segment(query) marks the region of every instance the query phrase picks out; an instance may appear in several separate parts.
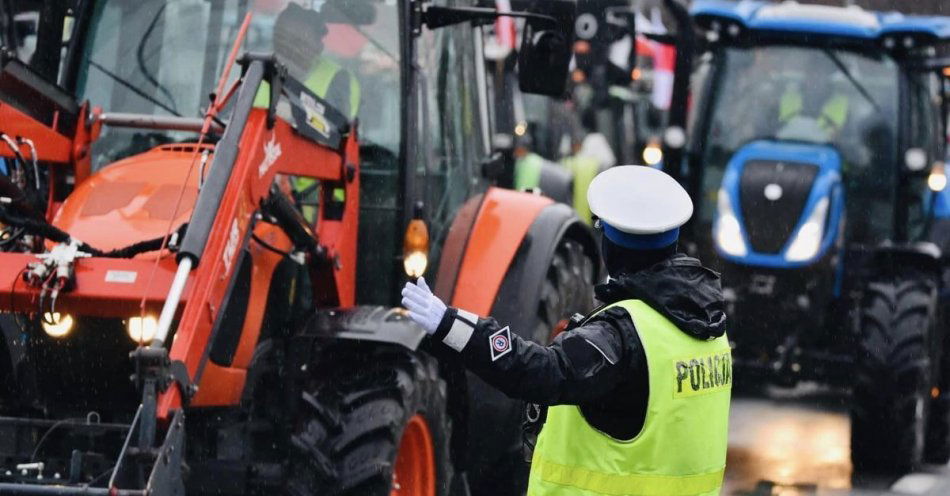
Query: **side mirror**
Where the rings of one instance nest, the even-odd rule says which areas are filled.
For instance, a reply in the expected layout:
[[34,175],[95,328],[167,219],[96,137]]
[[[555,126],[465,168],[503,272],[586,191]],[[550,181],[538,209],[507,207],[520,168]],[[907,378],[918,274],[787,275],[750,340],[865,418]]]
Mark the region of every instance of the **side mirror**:
[[565,93],[571,55],[571,41],[565,33],[551,29],[537,29],[532,22],[527,22],[523,33],[521,47],[518,57],[518,67],[519,87],[522,92],[539,94],[555,97],[560,97]]
[[493,182],[495,182],[503,178],[503,177],[507,171],[507,164],[505,158],[505,154],[501,151],[496,151],[481,162],[481,170],[480,172],[483,177]]
[[[546,0],[533,3],[528,11],[500,12],[494,7],[449,7],[430,5],[422,12],[421,22],[431,30],[465,22],[480,24],[489,23],[502,16],[526,19],[521,46],[518,56],[519,72],[519,86],[522,92],[557,97],[563,96],[565,92],[573,42],[573,27],[576,16],[575,5],[572,0]],[[328,0],[334,2],[344,2],[347,0]]]

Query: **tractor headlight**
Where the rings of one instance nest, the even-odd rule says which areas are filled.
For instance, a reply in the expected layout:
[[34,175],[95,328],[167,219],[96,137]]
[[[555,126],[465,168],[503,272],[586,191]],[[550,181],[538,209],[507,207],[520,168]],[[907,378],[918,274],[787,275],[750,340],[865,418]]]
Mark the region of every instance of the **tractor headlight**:
[[938,162],[932,169],[928,178],[928,187],[934,192],[939,192],[944,190],[947,185],[947,177],[945,172],[943,163]]
[[828,196],[820,200],[813,210],[806,221],[795,234],[789,247],[785,255],[786,260],[792,262],[806,261],[814,257],[819,251],[822,239],[829,203]]
[[42,326],[44,330],[50,337],[57,338],[62,338],[68,335],[71,331],[74,325],[74,320],[70,315],[57,312],[51,313],[47,312],[42,315]]
[[662,161],[663,157],[662,149],[658,142],[653,141],[646,146],[643,151],[643,159],[646,164],[650,166],[656,166]]
[[149,315],[144,317],[138,316],[127,319],[127,331],[130,338],[137,343],[150,343],[154,338],[157,327],[157,319]]
[[732,256],[745,256],[748,251],[742,234],[741,227],[733,209],[728,195],[725,190],[720,189],[718,193],[718,218],[715,224],[714,231],[714,237],[719,248],[725,253]]

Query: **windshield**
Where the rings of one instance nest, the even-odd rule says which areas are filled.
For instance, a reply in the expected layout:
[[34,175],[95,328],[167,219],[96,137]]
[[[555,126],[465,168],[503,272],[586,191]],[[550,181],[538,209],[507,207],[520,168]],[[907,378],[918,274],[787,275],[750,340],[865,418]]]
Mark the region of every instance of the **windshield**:
[[[361,117],[360,140],[398,155],[400,136],[399,126],[400,92],[398,15],[395,2],[313,2],[313,10],[287,1],[208,0],[170,0],[142,2],[138,0],[106,0],[97,4],[89,27],[88,40],[80,63],[77,95],[108,112],[126,112],[159,115],[200,116],[214,87],[248,8],[254,15],[242,52],[276,52],[291,74],[351,118]],[[96,145],[94,168],[163,143],[196,139],[187,132],[106,129]],[[237,67],[230,76],[237,77]]]
[[[749,48],[728,47],[720,54],[718,80],[715,87],[703,160],[705,167],[703,220],[711,221],[715,211],[715,200],[727,162],[743,146],[754,140],[765,139],[832,145],[842,154],[846,190],[853,195],[875,197],[882,208],[889,210],[897,174],[893,172],[896,152],[899,74],[897,64],[887,56],[877,58],[851,51],[795,46],[772,45]],[[880,215],[885,221],[890,216]]]
[[734,151],[751,140],[763,138],[834,144],[843,153],[850,153],[852,162],[866,162],[868,158],[854,148],[875,125],[886,125],[890,131],[894,130],[894,120],[884,117],[895,113],[897,102],[897,65],[889,58],[874,59],[853,52],[785,46],[771,46],[752,49],[729,48],[725,51],[718,97],[715,104],[709,139],[713,147]]

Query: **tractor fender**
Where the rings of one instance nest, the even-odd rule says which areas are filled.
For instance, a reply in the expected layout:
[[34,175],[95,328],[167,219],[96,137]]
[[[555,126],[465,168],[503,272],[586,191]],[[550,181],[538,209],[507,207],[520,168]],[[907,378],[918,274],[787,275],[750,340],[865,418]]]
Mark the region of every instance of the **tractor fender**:
[[[532,338],[531,332],[536,328],[537,314],[525,309],[531,309],[540,298],[541,289],[559,242],[566,237],[580,243],[587,254],[594,260],[598,260],[598,247],[591,229],[579,219],[573,209],[564,204],[557,203],[547,206],[540,212],[527,233],[507,273],[491,310],[491,315],[500,321],[510,326],[513,331],[526,338]],[[595,274],[595,280],[599,280],[599,274]]]
[[[536,195],[491,187],[485,194],[465,243],[460,265],[451,291],[446,291],[442,296],[452,295],[445,301],[453,306],[467,310],[481,316],[489,316],[509,268],[531,227],[545,208],[554,204],[552,199]],[[449,288],[442,288],[440,284],[438,289],[444,291]]]
[[891,269],[899,267],[912,267],[939,275],[942,268],[942,253],[940,248],[932,242],[915,242],[898,244],[888,243],[882,244],[874,249],[869,260],[869,269],[878,271]]
[[310,337],[359,341],[400,345],[410,350],[416,350],[426,333],[423,329],[409,319],[405,311],[400,309],[380,306],[358,306],[346,309],[333,309],[316,311],[304,325],[301,335]]

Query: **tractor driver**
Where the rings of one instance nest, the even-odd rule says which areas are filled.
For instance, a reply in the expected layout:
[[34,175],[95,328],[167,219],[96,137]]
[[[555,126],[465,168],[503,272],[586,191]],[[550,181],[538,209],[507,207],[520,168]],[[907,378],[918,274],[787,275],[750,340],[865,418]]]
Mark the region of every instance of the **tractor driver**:
[[424,279],[407,283],[402,293],[410,318],[426,330],[433,353],[444,359],[461,361],[467,368],[507,395],[549,407],[545,418],[541,409],[529,404],[528,422],[543,423],[533,453],[528,495],[669,494],[718,495],[725,465],[732,368],[719,275],[677,251],[678,229],[692,216],[692,202],[684,189],[664,172],[643,166],[620,166],[601,172],[590,184],[587,197],[592,212],[599,217],[603,257],[611,279],[595,289],[602,306],[582,319],[572,319],[573,324],[547,347],[523,339],[507,326],[446,305],[430,291]]
[[[356,118],[360,102],[360,84],[354,75],[329,58],[321,55],[324,49],[323,40],[328,31],[323,15],[311,9],[306,9],[294,2],[290,2],[278,16],[274,24],[273,35],[274,52],[279,61],[285,65],[290,76],[303,82],[304,86],[321,98],[325,100],[351,120]],[[300,206],[302,215],[311,223],[316,221],[317,181],[307,177],[294,177],[290,182],[299,199],[307,204]],[[262,108],[269,106],[270,86],[265,80],[255,97],[254,107]],[[344,189],[334,189],[334,198],[338,201],[344,201]],[[283,115],[282,109],[278,106],[278,115]]]
[[[786,83],[779,102],[778,119],[782,128],[776,136],[780,138],[797,139],[814,142],[833,142],[842,131],[848,119],[850,103],[847,88],[837,67],[824,56],[816,57],[811,53],[791,59],[793,65],[798,65],[797,78]],[[813,78],[816,74],[827,79],[817,81]]]
[[[328,31],[326,24],[321,14],[311,9],[307,9],[291,1],[278,16],[273,27],[273,44],[275,54],[279,61],[286,66],[290,76],[302,82],[308,89],[331,104],[344,115],[353,120],[357,116],[360,100],[360,84],[354,75],[329,58],[321,55],[324,49],[323,40]],[[270,87],[265,81],[257,93],[254,103],[254,107],[265,107],[269,104]]]

